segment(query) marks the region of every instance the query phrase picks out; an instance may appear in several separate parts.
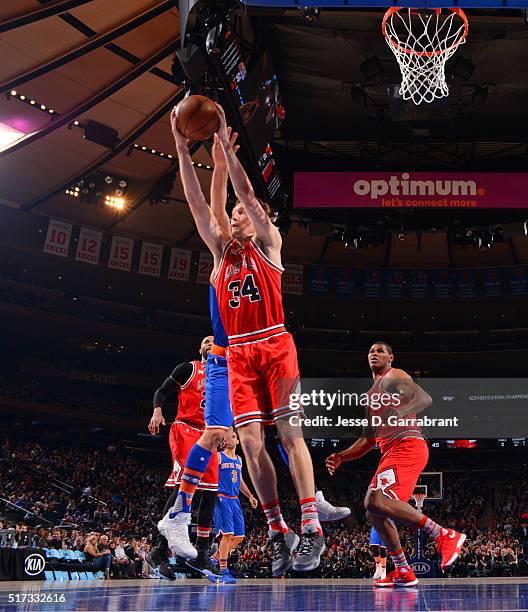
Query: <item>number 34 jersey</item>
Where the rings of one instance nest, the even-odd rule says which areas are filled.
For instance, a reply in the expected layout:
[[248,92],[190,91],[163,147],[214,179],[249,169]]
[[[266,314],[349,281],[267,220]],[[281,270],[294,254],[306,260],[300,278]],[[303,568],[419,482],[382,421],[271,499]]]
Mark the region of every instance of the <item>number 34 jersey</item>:
[[215,286],[220,314],[228,336],[230,346],[255,342],[285,333],[281,286],[283,267],[272,263],[253,240],[243,244],[234,239],[226,244],[218,271],[212,280]]

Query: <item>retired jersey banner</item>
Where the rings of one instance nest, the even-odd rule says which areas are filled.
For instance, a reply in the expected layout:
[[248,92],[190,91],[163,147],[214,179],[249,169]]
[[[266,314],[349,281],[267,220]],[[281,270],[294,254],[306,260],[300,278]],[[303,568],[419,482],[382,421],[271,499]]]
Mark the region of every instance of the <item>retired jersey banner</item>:
[[449,270],[438,270],[433,273],[433,296],[436,298],[452,298],[452,272]]
[[401,298],[405,297],[407,285],[406,277],[406,273],[399,270],[391,270],[385,272],[385,276],[386,296],[389,298]]
[[99,261],[99,258],[102,241],[102,232],[83,227],[82,227],[80,231],[77,248],[75,259],[82,262],[97,265]]
[[382,297],[383,289],[383,272],[379,270],[371,270],[373,271],[366,270],[364,273],[364,293],[365,297],[370,298],[378,298]]
[[488,269],[482,270],[482,277],[485,297],[503,296],[503,279],[502,270],[497,268]]
[[296,172],[294,178],[294,191],[293,204],[295,208],[352,208],[357,207],[416,208],[528,208],[528,198],[524,197],[528,190],[528,173],[426,172]]
[[68,253],[72,229],[72,225],[55,219],[50,219],[49,222],[46,238],[43,249],[45,253],[52,254],[63,257],[67,257]]
[[336,295],[343,297],[351,297],[355,296],[356,290],[356,273],[354,269],[348,268],[338,268],[336,274]]
[[155,243],[143,242],[141,252],[139,263],[138,272],[141,274],[147,275],[155,277],[159,277],[161,272],[161,267],[163,252],[163,246]]
[[130,272],[134,245],[134,240],[125,237],[113,235],[108,264],[108,268]]
[[509,289],[509,293],[512,295],[528,295],[528,288],[527,269],[523,266],[516,266],[508,270],[507,282]]
[[206,252],[200,252],[199,259],[197,277],[197,284],[209,284],[214,262],[211,254]]
[[426,298],[428,295],[428,291],[429,277],[427,271],[419,270],[414,270],[409,273],[410,278],[409,283],[410,296],[413,298]]
[[303,266],[298,264],[285,264],[285,269],[283,273],[283,290],[285,294],[302,295],[303,291]]
[[477,292],[476,285],[476,272],[473,270],[458,270],[456,273],[456,281],[457,291],[458,297],[463,298],[474,298]]
[[186,249],[172,248],[171,250],[168,274],[168,279],[183,281],[189,281],[192,251]]
[[330,285],[330,280],[333,270],[333,269],[327,266],[310,266],[310,289],[313,294],[324,294],[328,293]]

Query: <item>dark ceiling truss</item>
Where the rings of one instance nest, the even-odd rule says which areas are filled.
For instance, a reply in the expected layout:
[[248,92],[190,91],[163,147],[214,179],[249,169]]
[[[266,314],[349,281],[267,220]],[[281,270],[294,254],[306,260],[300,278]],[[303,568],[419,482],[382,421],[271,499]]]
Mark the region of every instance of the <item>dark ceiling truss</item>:
[[64,13],[79,6],[95,1],[93,0],[59,0],[43,7],[18,16],[8,18],[0,23],[0,34],[29,24],[34,23],[43,19]]
[[30,211],[42,204],[50,198],[62,192],[70,185],[76,181],[88,176],[99,170],[103,166],[120,153],[125,150],[137,140],[141,135],[158,121],[172,109],[184,96],[184,90],[180,91],[163,104],[134,130],[117,144],[113,149],[99,158],[87,167],[45,193],[38,196],[28,203],[23,206],[21,210]]
[[[129,203],[125,212],[117,220],[104,229],[109,231],[122,222],[128,217],[139,209],[144,203],[148,201],[150,195],[162,186],[167,180],[171,176],[175,177],[179,169],[179,164],[177,156],[172,162],[167,172],[152,186],[143,194],[133,202]],[[197,141],[190,146],[189,151],[191,156],[201,147],[201,142]]]
[[0,84],[0,93],[7,92],[16,88],[22,84],[44,75],[82,56],[107,44],[165,12],[175,7],[173,0],[164,0],[162,3],[154,7],[131,19],[106,33],[96,35],[84,44],[60,56],[9,81]]
[[114,94],[140,76],[169,55],[175,52],[179,44],[178,40],[172,42],[164,47],[152,56],[146,59],[135,67],[122,77],[86,100],[80,105],[38,131],[13,145],[0,153],[0,157],[4,157],[29,145],[52,133],[61,127],[72,122],[78,117]]
[[424,160],[436,166],[442,166],[451,169],[461,164],[484,162],[496,158],[528,155],[528,142],[466,141],[443,142],[426,140],[406,140],[390,142],[376,141],[327,141],[323,144],[315,141],[307,141],[287,140],[287,146],[293,150],[302,150],[307,153],[315,153],[326,157],[347,158],[351,160],[381,164],[386,167],[392,164],[412,163],[416,159]]

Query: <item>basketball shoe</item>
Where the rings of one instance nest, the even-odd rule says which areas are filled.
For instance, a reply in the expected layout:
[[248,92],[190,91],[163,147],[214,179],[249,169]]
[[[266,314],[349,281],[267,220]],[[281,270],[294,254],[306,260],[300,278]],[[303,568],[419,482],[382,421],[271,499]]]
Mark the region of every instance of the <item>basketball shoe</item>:
[[373,577],[374,580],[383,579],[387,578],[386,577],[386,567],[385,567],[380,564],[376,564],[376,569],[375,573]]
[[315,495],[318,515],[320,522],[330,522],[340,520],[346,518],[351,514],[351,510],[346,507],[335,507],[326,500],[322,491],[318,490]]
[[273,577],[284,576],[292,566],[293,562],[293,552],[297,549],[300,540],[298,535],[290,530],[285,533],[279,531],[270,536],[269,543],[272,549],[272,573]]
[[374,580],[374,587],[382,588],[391,587],[411,587],[417,584],[418,580],[411,569],[405,572],[397,569],[388,574],[386,578]]
[[169,547],[174,554],[185,559],[195,559],[197,556],[197,551],[190,542],[188,526],[191,520],[191,514],[186,512],[179,512],[175,513],[169,510],[163,518],[158,522],[157,527],[160,533],[167,539]]
[[441,564],[441,568],[442,570],[452,565],[459,555],[467,536],[452,529],[441,529],[441,530],[437,538],[437,548],[442,557]]
[[326,547],[325,545],[324,538],[316,529],[302,533],[296,557],[293,563],[293,569],[297,571],[309,571],[318,567],[320,563],[320,558]]

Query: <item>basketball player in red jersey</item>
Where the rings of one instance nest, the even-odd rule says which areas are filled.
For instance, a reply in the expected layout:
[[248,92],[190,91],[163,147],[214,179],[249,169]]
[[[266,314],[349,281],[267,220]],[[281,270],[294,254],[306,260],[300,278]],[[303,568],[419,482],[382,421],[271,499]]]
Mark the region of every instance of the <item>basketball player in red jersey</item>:
[[[152,435],[158,434],[160,425],[165,425],[163,409],[167,396],[178,390],[178,405],[177,416],[170,429],[169,440],[173,464],[173,468],[165,486],[174,489],[167,501],[165,512],[173,506],[189,452],[195,443],[202,435],[205,428],[204,412],[205,372],[205,361],[213,345],[213,336],[206,336],[200,346],[201,361],[195,360],[179,364],[156,391],[153,398],[154,409],[148,428]],[[196,546],[199,554],[206,555],[209,548],[209,536],[215,509],[218,486],[218,461],[216,455],[206,469],[197,487],[202,493],[198,509],[197,542]],[[148,556],[147,561],[156,574],[166,578],[176,579],[172,570],[167,564],[168,543],[164,536],[160,535],[159,541]],[[210,563],[201,570],[206,570],[214,574],[220,574]]]
[[[428,460],[428,448],[420,429],[414,421],[416,414],[428,407],[432,401],[429,395],[415,383],[405,371],[391,367],[394,356],[391,346],[384,342],[377,342],[369,349],[368,360],[374,381],[368,395],[387,393],[398,394],[396,401],[377,410],[370,406],[369,415],[378,414],[384,422],[377,430],[358,440],[349,449],[330,455],[325,462],[331,475],[343,463],[363,456],[377,444],[382,454],[381,460],[364,500],[367,519],[380,535],[396,568],[386,578],[373,581],[376,587],[404,587],[416,585],[418,581],[408,563],[402,548],[397,530],[393,521],[421,529],[436,539],[438,549],[442,556],[441,567],[446,568],[456,560],[466,539],[465,535],[439,525],[407,503],[411,496],[420,475]],[[387,421],[391,417],[406,418],[401,425]]]
[[[177,129],[175,112],[170,118],[175,139],[184,191],[200,235],[214,256],[212,282],[215,287],[221,319],[229,337],[228,362],[230,399],[250,475],[267,517],[273,550],[272,570],[274,575],[283,575],[293,566],[295,570],[308,571],[319,565],[324,543],[317,512],[312,462],[299,426],[290,425],[288,417],[296,412],[289,407],[289,396],[296,388],[299,378],[295,346],[291,337],[285,330],[281,294],[281,236],[253,191],[246,174],[237,159],[223,113],[219,106],[220,127],[218,135],[227,163],[229,173],[238,201],[233,211],[229,228],[222,227],[206,201],[192,165],[187,140]],[[264,424],[277,424],[277,430],[288,455],[291,473],[301,500],[302,524],[302,541],[284,522],[279,505],[275,470],[264,444]],[[294,562],[293,553],[299,548]]]
[[[296,347],[291,336],[285,329],[282,301],[281,279],[283,270],[281,259],[282,238],[262,203],[256,198],[251,183],[233,150],[223,109],[218,105],[220,125],[217,135],[223,147],[229,174],[237,199],[231,218],[231,239],[219,251],[217,245],[212,280],[215,285],[220,313],[229,339],[228,360],[230,395],[235,424],[244,452],[249,473],[266,515],[273,552],[272,571],[276,576],[285,574],[291,566],[298,571],[308,571],[318,566],[325,546],[317,510],[312,462],[302,435],[301,427],[292,425],[290,418],[296,411],[290,407],[290,394],[296,391],[299,381]],[[264,444],[264,425],[276,425],[278,434],[288,456],[290,469],[301,504],[301,541],[287,526],[282,517],[278,497],[275,470]],[[292,554],[298,546],[295,561]]]

